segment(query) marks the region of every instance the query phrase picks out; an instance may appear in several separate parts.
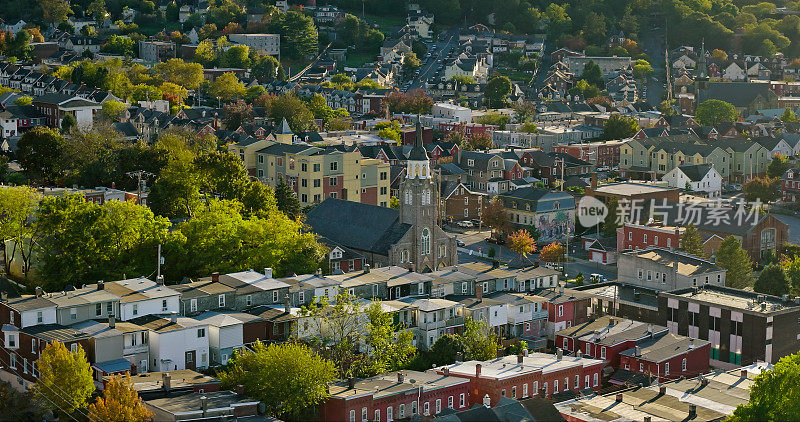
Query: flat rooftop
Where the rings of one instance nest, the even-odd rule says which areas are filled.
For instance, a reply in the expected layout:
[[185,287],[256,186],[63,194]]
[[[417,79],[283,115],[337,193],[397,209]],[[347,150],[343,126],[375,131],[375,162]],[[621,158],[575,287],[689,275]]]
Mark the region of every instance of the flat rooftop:
[[696,290],[690,289],[683,289],[666,293],[696,301],[719,305],[737,309],[760,313],[767,314],[793,308],[800,308],[800,304],[795,301],[789,300],[785,301],[778,297],[767,295],[731,288],[723,288],[716,286],[704,286]]
[[622,196],[630,196],[657,193],[673,190],[678,190],[675,188],[670,188],[663,186],[659,186],[652,184],[625,182],[620,183],[605,184],[598,186],[595,192],[599,193]]
[[560,360],[555,354],[537,353],[530,353],[523,358],[523,362],[519,364],[517,356],[507,356],[487,361],[470,361],[457,363],[444,367],[449,368],[450,374],[475,376],[477,365],[481,365],[481,378],[503,379],[537,372],[546,373],[577,367],[585,367],[595,365],[602,365],[604,361],[582,357],[563,356]]
[[[465,378],[441,375],[434,372],[404,371],[395,371],[356,381],[354,388],[349,388],[347,381],[341,381],[330,385],[330,393],[333,398],[347,398],[372,393],[374,397],[384,397],[404,393],[411,390],[417,391],[421,386],[424,391],[461,384],[466,384],[470,381]],[[400,382],[398,373],[402,374],[403,381]]]
[[709,261],[704,260],[690,255],[660,248],[652,248],[642,250],[625,252],[624,255],[633,256],[640,258],[649,260],[665,266],[672,266],[677,262],[677,272],[682,275],[689,276],[704,274],[711,272],[715,272],[724,271],[724,268],[718,266]]

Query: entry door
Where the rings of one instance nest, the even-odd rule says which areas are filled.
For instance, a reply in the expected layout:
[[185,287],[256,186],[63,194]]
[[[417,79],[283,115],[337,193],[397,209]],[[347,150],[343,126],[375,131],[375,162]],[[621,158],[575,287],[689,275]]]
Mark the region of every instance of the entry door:
[[185,359],[186,363],[185,365],[186,369],[189,369],[194,370],[196,367],[196,352],[194,351],[187,351],[185,355]]

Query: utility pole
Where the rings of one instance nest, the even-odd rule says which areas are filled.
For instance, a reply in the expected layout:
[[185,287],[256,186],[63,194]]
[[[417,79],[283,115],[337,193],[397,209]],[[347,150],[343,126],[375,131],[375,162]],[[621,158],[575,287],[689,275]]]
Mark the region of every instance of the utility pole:
[[162,246],[160,242],[158,245],[157,270],[157,280],[160,280],[161,276],[161,267],[162,263],[161,250]]
[[155,174],[142,170],[137,170],[135,171],[127,172],[126,175],[133,178],[134,176],[137,180],[137,194],[136,203],[141,206],[141,198],[143,182],[143,178],[147,177],[151,177],[155,176]]

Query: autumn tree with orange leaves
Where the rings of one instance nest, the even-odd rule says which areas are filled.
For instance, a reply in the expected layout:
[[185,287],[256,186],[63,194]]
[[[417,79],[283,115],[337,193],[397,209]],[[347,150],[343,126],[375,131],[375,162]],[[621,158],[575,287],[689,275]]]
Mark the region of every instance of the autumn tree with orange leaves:
[[146,408],[134,387],[129,375],[125,374],[124,376],[115,375],[108,381],[103,392],[103,396],[97,398],[96,402],[89,406],[89,420],[114,421],[137,422],[150,421],[153,416],[152,412]]

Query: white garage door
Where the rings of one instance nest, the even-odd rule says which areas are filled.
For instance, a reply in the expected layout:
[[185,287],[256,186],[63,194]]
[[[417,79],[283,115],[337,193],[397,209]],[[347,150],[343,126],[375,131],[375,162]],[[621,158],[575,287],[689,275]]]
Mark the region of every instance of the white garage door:
[[602,263],[603,261],[603,254],[600,252],[592,251],[590,260],[594,262]]

